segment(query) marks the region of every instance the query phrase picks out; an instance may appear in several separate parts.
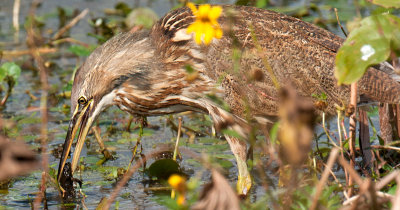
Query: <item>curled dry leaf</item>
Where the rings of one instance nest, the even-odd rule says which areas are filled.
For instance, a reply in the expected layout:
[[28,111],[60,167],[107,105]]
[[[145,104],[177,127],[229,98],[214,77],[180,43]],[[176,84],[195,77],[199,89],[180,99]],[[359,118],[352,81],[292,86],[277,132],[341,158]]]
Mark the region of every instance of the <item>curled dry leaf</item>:
[[311,146],[311,141],[313,137],[313,131],[316,119],[316,113],[312,102],[305,100],[296,94],[296,90],[291,86],[289,85],[282,88],[280,92],[281,106],[280,105],[279,116],[281,121],[278,136],[280,143],[280,157],[287,163],[295,165],[302,164],[305,158],[306,158]]
[[203,190],[198,201],[194,205],[191,209],[198,210],[223,210],[227,209],[234,210],[239,210],[240,208],[239,203],[239,199],[234,191],[231,187],[226,179],[216,170],[212,168],[212,182],[206,185]]
[[39,162],[35,154],[27,145],[22,142],[16,141],[11,141],[4,136],[0,136],[0,181],[17,176],[24,175],[28,173],[33,170],[37,169],[39,166]]

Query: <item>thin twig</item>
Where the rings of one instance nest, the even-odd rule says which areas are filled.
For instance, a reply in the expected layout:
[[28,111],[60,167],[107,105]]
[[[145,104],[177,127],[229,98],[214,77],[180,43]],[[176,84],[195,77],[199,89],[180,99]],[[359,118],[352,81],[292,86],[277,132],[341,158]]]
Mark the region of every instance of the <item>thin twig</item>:
[[396,170],[394,171],[389,174],[385,176],[375,185],[375,189],[378,191],[380,190],[396,178],[400,176],[400,171],[398,170]]
[[180,137],[181,133],[182,121],[182,117],[179,117],[178,120],[178,130],[176,143],[173,155],[173,160],[177,161],[176,160],[176,159],[178,151]]
[[[340,123],[342,117],[341,115],[342,111],[338,109],[337,111],[338,115],[337,119],[338,123],[338,127],[339,131],[338,130],[339,134],[340,140],[339,144],[340,142],[341,153],[341,157],[344,158],[343,140],[342,139],[341,129],[339,128],[341,128]],[[345,175],[346,180],[348,180],[348,174],[346,170],[347,169],[344,169]],[[343,128],[344,130],[344,127]]]
[[[355,82],[351,84],[351,89],[350,104],[354,109],[354,113],[351,114],[349,122],[349,140],[350,160],[350,164],[353,169],[355,165],[355,148],[356,128],[356,120],[357,100],[357,83]],[[348,186],[352,186],[353,185],[353,181],[352,176],[350,176],[348,182]],[[353,187],[350,187],[348,191],[348,195],[351,196],[353,191]]]
[[278,90],[280,87],[279,81],[278,80],[275,75],[273,70],[266,57],[267,56],[262,56],[264,55],[264,51],[261,47],[259,43],[256,35],[254,31],[254,29],[252,25],[250,25],[250,31],[251,35],[254,45],[258,51],[259,57],[262,61],[265,68],[266,68],[273,83],[275,88]]
[[[173,160],[176,161],[177,154],[178,152],[179,142],[181,134],[182,122],[182,117],[179,117],[178,120],[178,130],[176,144],[174,150],[173,156]],[[175,193],[176,195],[175,189],[172,189],[171,192],[171,198],[174,199],[175,197]]]
[[341,123],[342,130],[344,135],[344,139],[348,139],[348,136],[346,131],[344,122],[344,118],[342,118]]
[[361,186],[363,184],[363,180],[362,179],[352,166],[343,158],[341,157],[339,157],[339,163],[348,171],[350,178],[356,182],[357,184]]
[[117,184],[110,196],[110,197],[107,202],[104,209],[109,209],[111,205],[114,201],[116,197],[119,193],[124,185],[128,182],[131,176],[144,164],[147,160],[152,158],[165,151],[164,147],[159,149],[146,155],[136,162],[136,164],[129,168],[129,169],[124,175],[122,178]]
[[[40,188],[40,193],[36,196],[33,207],[34,209],[38,209],[45,195],[47,179],[46,180],[46,175],[49,169],[47,148],[48,132],[47,124],[48,122],[48,111],[47,107],[48,93],[49,88],[48,79],[47,69],[44,64],[45,63],[39,52],[35,49],[37,48],[35,40],[35,32],[33,24],[30,24],[27,28],[27,44],[30,50],[32,56],[36,62],[39,72],[40,79],[42,91],[40,103],[41,121],[41,128],[40,132],[42,159],[42,176]],[[35,14],[37,6],[39,5],[39,0],[34,0],[31,5],[29,12],[29,17],[33,18]]]
[[346,37],[348,36],[346,32],[342,26],[339,19],[338,14],[337,8],[334,8],[335,13],[338,25],[339,25],[343,33]]
[[323,122],[322,126],[325,132],[327,137],[332,144],[336,147],[338,147],[338,145],[332,140],[328,131],[325,124],[325,114],[323,111],[322,116],[322,124]]
[[371,145],[371,147],[377,149],[381,149],[394,150],[400,152],[400,148],[398,147],[391,146],[379,145]]
[[[4,59],[17,57],[19,56],[28,55],[32,54],[31,50],[27,49],[28,50],[21,50],[5,51],[1,52],[3,53],[3,57]],[[34,50],[41,54],[54,53],[58,51],[58,49],[57,48],[39,47],[38,47],[34,49]]]
[[56,40],[58,39],[67,31],[72,27],[78,23],[82,18],[84,18],[89,11],[89,9],[85,9],[78,15],[74,18],[67,24],[58,31],[52,38],[52,40]]
[[400,209],[400,176],[397,176],[396,179],[397,187],[395,197],[393,201],[392,202],[393,206],[392,204],[392,210],[396,210]]
[[[385,199],[393,199],[394,197],[393,195],[383,192],[377,191],[376,194],[377,197]],[[349,205],[355,201],[355,200],[359,199],[360,195],[356,195],[352,197],[343,202],[343,204],[341,205],[345,206]]]
[[319,197],[322,192],[324,186],[329,176],[330,171],[337,158],[339,151],[339,149],[337,148],[333,148],[328,159],[327,165],[324,170],[322,174],[321,178],[316,187],[316,192],[314,196],[312,204],[310,208],[312,210],[316,209],[317,207]]
[[20,0],[14,0],[13,11],[13,26],[15,31],[14,34],[14,42],[17,43],[19,42],[19,18],[20,4]]
[[74,39],[70,37],[68,37],[66,38],[58,39],[51,42],[51,44],[58,45],[62,43],[68,42],[69,43],[77,44],[85,47],[88,48],[90,45],[81,41]]
[[0,103],[0,107],[4,107],[8,99],[11,94],[13,88],[11,83],[8,83],[7,91],[5,95],[1,101]]

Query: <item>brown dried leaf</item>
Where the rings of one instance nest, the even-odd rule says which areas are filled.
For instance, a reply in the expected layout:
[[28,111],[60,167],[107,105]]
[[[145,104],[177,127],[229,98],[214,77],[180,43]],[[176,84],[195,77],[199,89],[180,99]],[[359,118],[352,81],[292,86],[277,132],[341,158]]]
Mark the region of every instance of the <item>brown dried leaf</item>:
[[219,172],[212,168],[212,182],[208,184],[204,187],[203,192],[201,193],[199,201],[193,205],[192,209],[197,210],[223,210],[227,209],[234,210],[239,210],[240,208],[239,204],[239,200],[235,192],[231,187],[226,179]]
[[278,136],[280,143],[280,157],[287,163],[295,165],[302,164],[310,149],[313,136],[313,131],[316,119],[316,113],[312,102],[298,96],[295,89],[289,85],[282,88],[280,92],[281,106],[280,105],[279,115],[281,122]]
[[16,141],[11,141],[3,136],[0,136],[0,181],[17,176],[24,175],[28,173],[33,170],[37,169],[39,165],[39,161],[37,159],[36,155],[27,145],[22,142]]

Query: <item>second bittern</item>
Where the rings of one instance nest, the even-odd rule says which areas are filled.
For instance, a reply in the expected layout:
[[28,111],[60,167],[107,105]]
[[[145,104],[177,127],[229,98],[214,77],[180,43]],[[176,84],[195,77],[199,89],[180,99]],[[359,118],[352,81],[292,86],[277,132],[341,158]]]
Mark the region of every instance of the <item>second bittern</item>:
[[[249,110],[247,116],[262,124],[271,123],[277,116],[278,93],[277,86],[285,84],[290,81],[299,94],[315,102],[319,100],[311,95],[325,93],[327,105],[323,111],[329,114],[335,114],[335,105],[348,104],[350,90],[348,86],[338,86],[334,74],[335,56],[343,40],[334,34],[298,19],[274,12],[250,7],[224,6],[222,15],[218,20],[224,35],[219,39],[212,39],[208,45],[198,44],[194,41],[194,33],[187,33],[187,28],[195,21],[195,17],[190,9],[186,7],[172,11],[159,20],[150,31],[128,32],[117,35],[95,50],[78,70],[75,75],[71,98],[72,114],[59,167],[59,175],[63,170],[74,138],[79,129],[77,142],[72,161],[72,171],[75,171],[85,138],[91,125],[105,108],[115,105],[134,116],[154,116],[172,114],[187,111],[194,111],[210,114],[217,129],[232,129],[246,138],[250,129],[245,119],[245,110]],[[400,85],[388,73],[370,67],[358,83],[360,96],[372,101],[378,101],[388,103],[400,103]],[[251,186],[251,178],[246,166],[246,143],[230,136],[226,135],[227,140],[236,159],[239,172],[237,187],[239,193],[246,195]],[[220,104],[211,99],[215,96],[222,98],[231,108],[229,113]],[[188,68],[196,72],[194,77],[189,77]]]

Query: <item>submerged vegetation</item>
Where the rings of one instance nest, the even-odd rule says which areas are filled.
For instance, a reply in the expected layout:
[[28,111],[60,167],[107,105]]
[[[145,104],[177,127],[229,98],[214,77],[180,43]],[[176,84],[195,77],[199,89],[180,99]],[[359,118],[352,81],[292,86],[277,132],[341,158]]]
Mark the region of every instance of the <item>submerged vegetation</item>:
[[[65,5],[55,8],[49,2],[33,0],[29,5],[25,2],[7,0],[7,3],[0,3],[0,18],[4,20],[0,29],[1,135],[10,139],[23,141],[41,157],[41,167],[39,171],[30,155],[28,162],[32,161],[32,168],[23,168],[24,157],[11,152],[11,157],[22,157],[12,166],[21,169],[20,176],[0,180],[0,208],[48,208],[52,207],[73,208],[139,208],[202,209],[212,208],[229,209],[364,209],[400,209],[400,164],[400,105],[381,104],[359,109],[355,103],[347,107],[337,106],[337,117],[327,121],[324,113],[315,116],[314,108],[326,107],[326,92],[310,96],[318,100],[317,105],[304,101],[290,88],[279,89],[281,102],[279,121],[270,128],[264,128],[254,125],[249,140],[248,164],[253,180],[253,186],[247,197],[238,197],[233,187],[238,175],[234,156],[222,135],[226,134],[244,140],[239,134],[232,130],[224,130],[220,133],[216,133],[210,116],[191,112],[168,116],[135,119],[116,108],[111,108],[95,122],[89,133],[76,173],[73,178],[68,163],[65,167],[63,180],[57,180],[57,170],[70,115],[70,100],[73,75],[88,55],[98,46],[120,32],[146,30],[166,12],[155,5],[157,1],[148,1],[146,7],[138,1],[129,1],[118,3],[111,9],[89,0],[82,0],[81,5]],[[337,55],[335,74],[340,84],[354,84],[365,72],[367,67],[387,61],[399,74],[400,31],[399,4],[395,1],[373,0],[357,0],[350,3],[346,0],[297,1],[261,0],[237,0],[234,4],[253,6],[278,11],[318,25],[343,37],[350,34]],[[189,28],[196,33],[196,42],[208,44],[213,38],[221,38],[222,32],[217,20],[221,12],[219,6],[195,6],[190,4],[191,9],[198,12],[198,20]],[[4,169],[5,159],[1,156],[8,148],[0,140],[0,168]],[[187,65],[187,80],[191,81],[197,78],[196,70]],[[234,68],[239,68],[240,49],[233,49]],[[179,1],[170,1],[169,8],[181,7],[186,3]],[[222,100],[210,94],[210,99],[230,110]],[[252,71],[248,77],[256,81],[264,75]],[[58,181],[68,184],[61,191]],[[81,9],[95,3],[96,8]],[[13,30],[4,29],[13,24]],[[355,125],[359,130],[357,139]],[[193,3],[208,3],[206,0]],[[27,170],[36,170],[27,175]],[[64,193],[71,193],[62,199]],[[14,13],[4,11],[13,9]],[[251,38],[257,40],[254,33]]]

